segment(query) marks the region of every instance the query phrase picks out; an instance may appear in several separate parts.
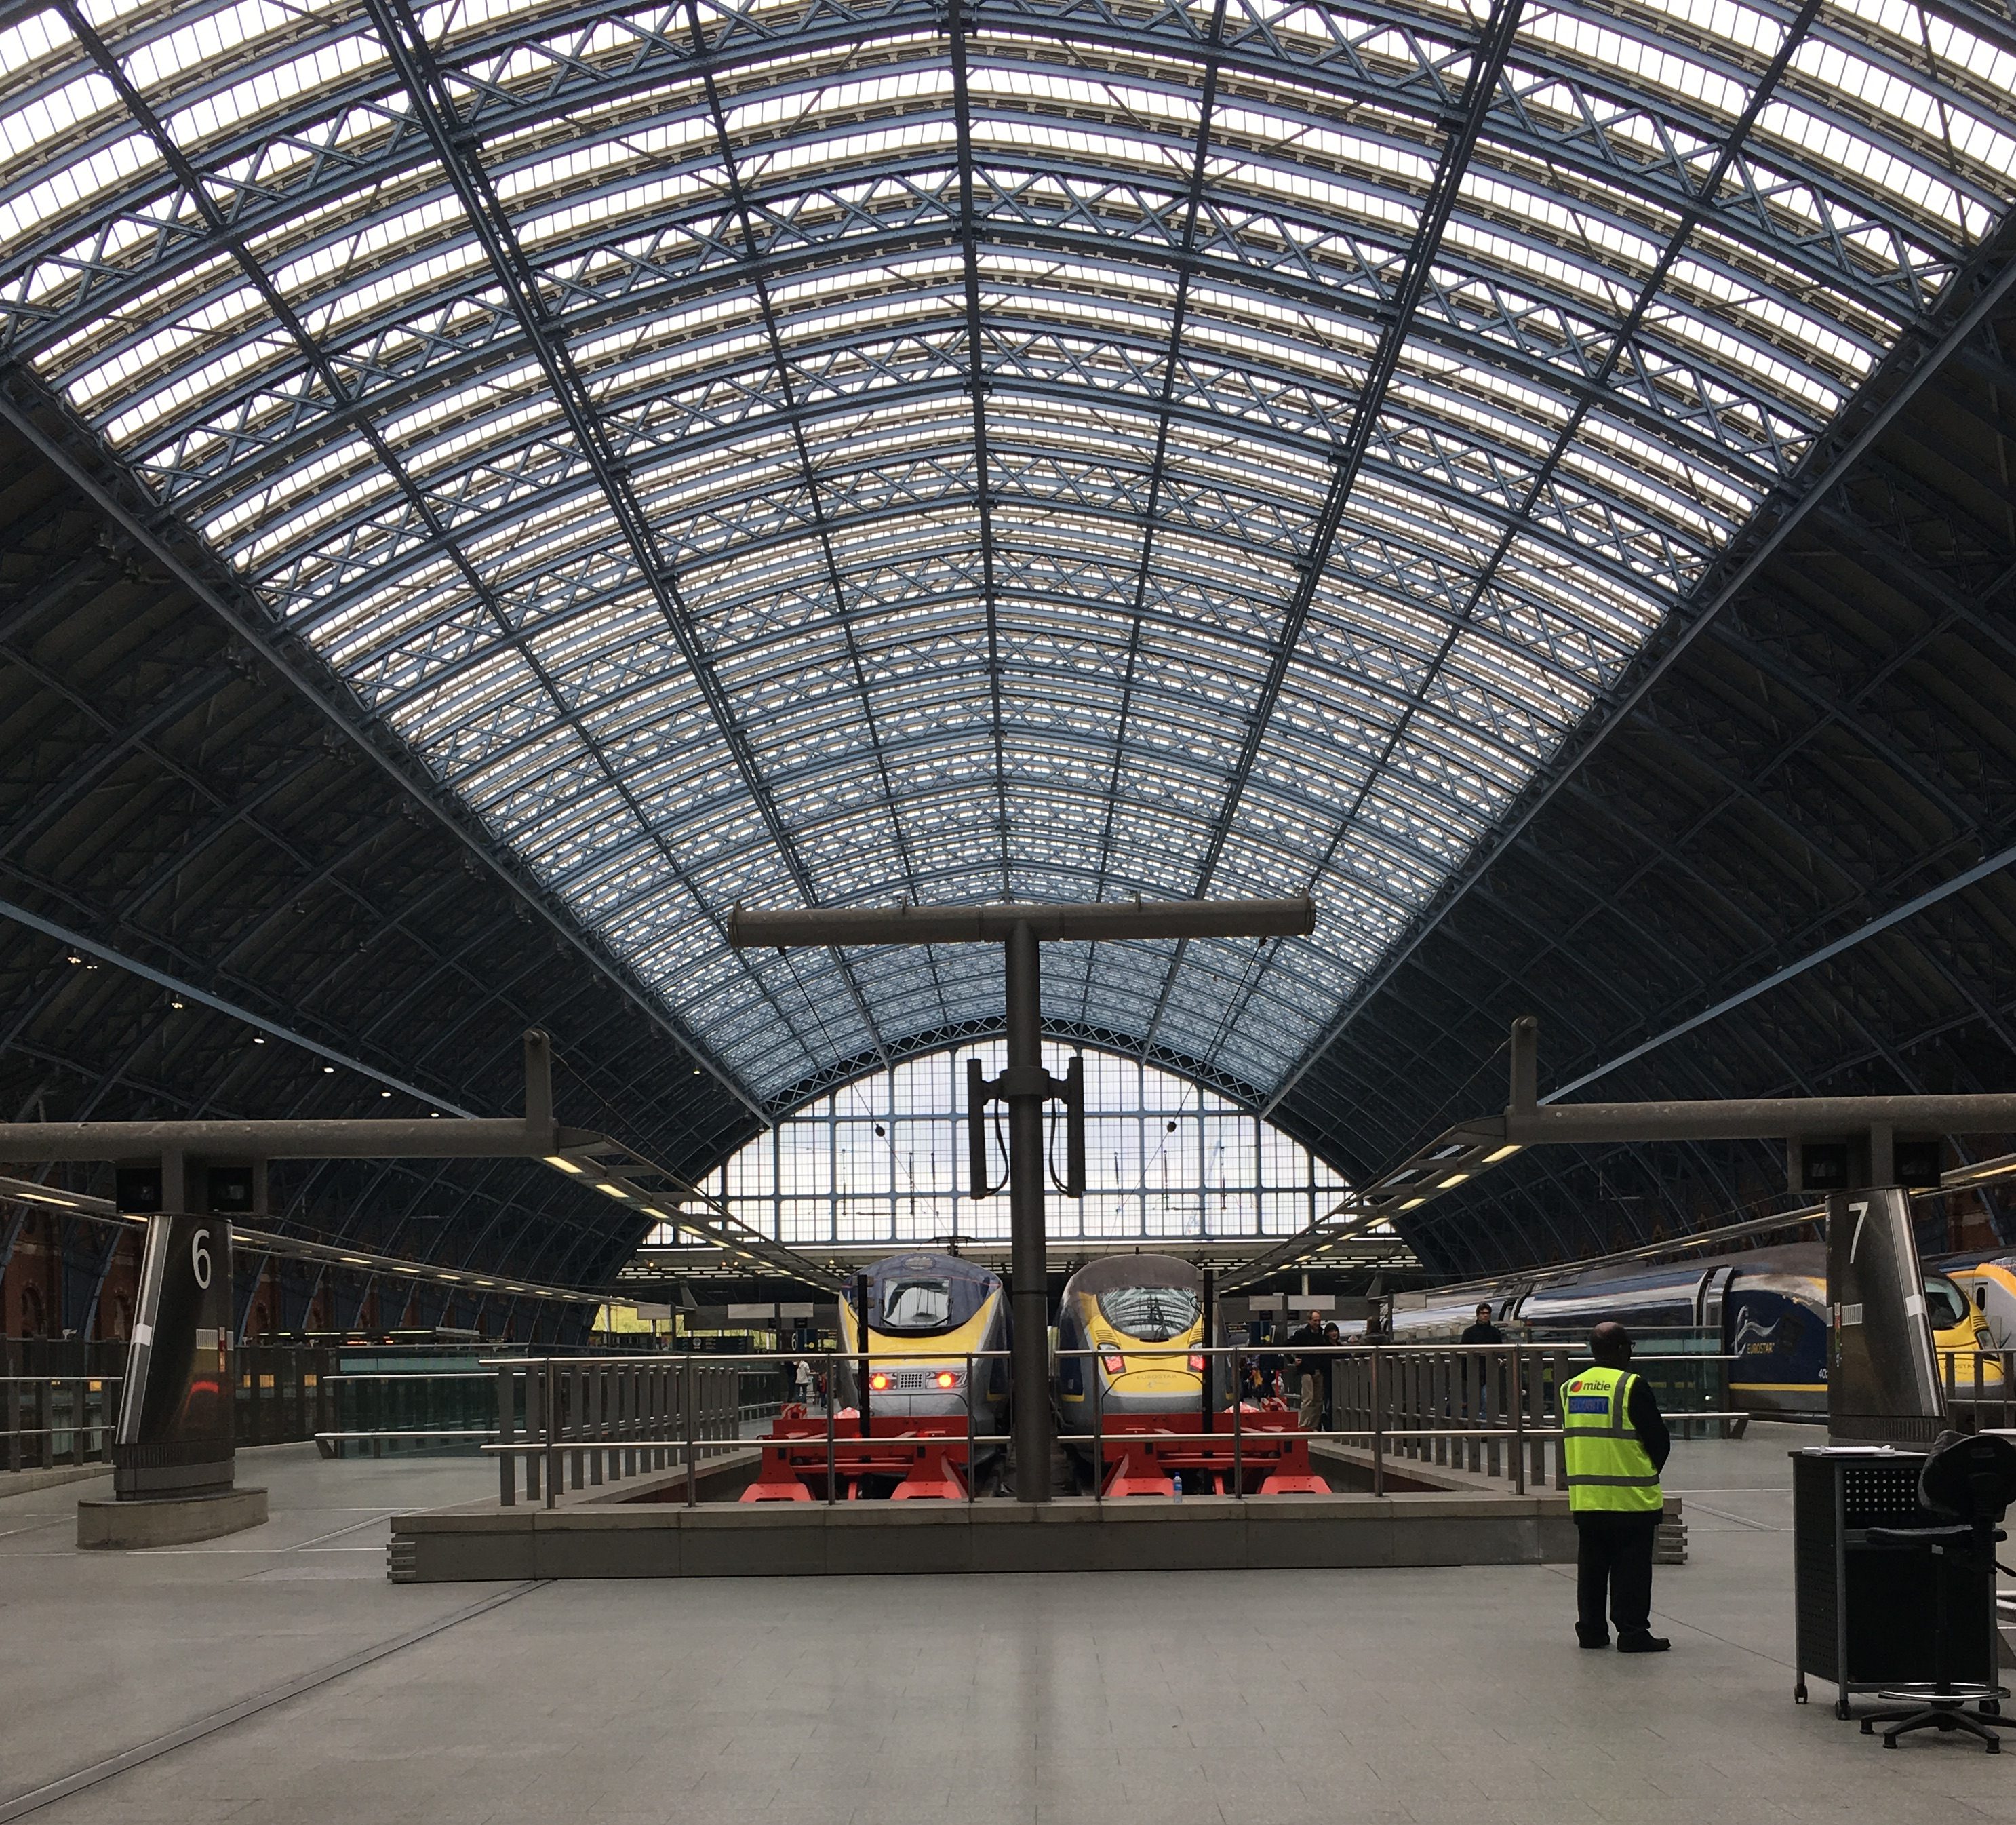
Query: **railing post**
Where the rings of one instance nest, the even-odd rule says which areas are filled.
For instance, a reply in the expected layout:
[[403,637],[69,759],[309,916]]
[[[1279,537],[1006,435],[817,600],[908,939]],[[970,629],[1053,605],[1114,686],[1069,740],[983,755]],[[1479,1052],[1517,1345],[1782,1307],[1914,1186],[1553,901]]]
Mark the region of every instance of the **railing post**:
[[543,1361],[542,1382],[545,1424],[545,1505],[549,1510],[556,1507],[561,1471],[558,1452],[560,1397],[553,1359],[549,1356]]
[[[543,1439],[542,1392],[537,1366],[528,1357],[522,1362],[521,1370],[524,1377],[524,1436],[528,1446],[542,1446]],[[523,1454],[524,1470],[524,1494],[527,1503],[542,1499],[542,1456],[530,1449]]]
[[834,1356],[830,1350],[824,1357],[826,1444],[826,1500],[829,1506],[833,1502],[836,1476],[835,1422],[836,1387],[834,1379]]
[[1103,1392],[1100,1378],[1101,1364],[1099,1354],[1095,1351],[1085,1359],[1093,1397],[1095,1442],[1093,1473],[1096,1503],[1102,1503],[1107,1474],[1103,1449]]
[[1384,1417],[1381,1347],[1373,1345],[1370,1360],[1370,1381],[1373,1492],[1375,1496],[1384,1496]]
[[639,1407],[640,1370],[635,1362],[625,1362],[618,1371],[618,1400],[619,1436],[623,1442],[618,1456],[622,1476],[633,1479],[639,1471],[639,1456],[636,1442],[639,1435],[636,1422]]
[[1231,1390],[1233,1440],[1234,1494],[1243,1499],[1244,1494],[1243,1470],[1243,1362],[1240,1353],[1236,1348],[1231,1359],[1233,1387]]
[[966,1355],[964,1377],[962,1384],[967,1409],[967,1436],[966,1479],[969,1504],[975,1499],[977,1493],[977,1461],[975,1441],[974,1357],[970,1352]]
[[696,1413],[697,1402],[694,1355],[689,1348],[682,1368],[682,1403],[683,1426],[686,1506],[691,1507],[697,1504],[697,1463],[695,1446]]
[[1527,1484],[1524,1445],[1524,1380],[1522,1348],[1515,1342],[1512,1346],[1511,1373],[1512,1384],[1510,1391],[1510,1405],[1513,1419],[1514,1434],[1512,1449],[1516,1493],[1526,1494]]
[[495,1442],[505,1448],[499,1454],[500,1506],[516,1506],[517,1475],[517,1456],[509,1448],[515,1443],[515,1395],[510,1367],[500,1363],[496,1373],[497,1428]]

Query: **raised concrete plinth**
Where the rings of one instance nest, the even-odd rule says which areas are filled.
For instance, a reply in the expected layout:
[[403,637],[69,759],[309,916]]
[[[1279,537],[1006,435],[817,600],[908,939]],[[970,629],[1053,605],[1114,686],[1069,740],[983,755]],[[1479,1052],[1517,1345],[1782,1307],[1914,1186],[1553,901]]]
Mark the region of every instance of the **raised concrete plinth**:
[[394,1517],[387,1556],[391,1577],[396,1582],[580,1578],[895,1575],[973,1572],[1333,1568],[1556,1563],[1573,1560],[1575,1540],[1564,1496],[1409,1494],[1334,1496],[1139,1498],[1100,1503],[1083,1497],[1030,1505],[1016,1502],[665,1506],[654,1503],[434,1512]]
[[268,1517],[268,1492],[264,1488],[242,1488],[214,1495],[152,1499],[80,1501],[77,1510],[77,1544],[80,1548],[128,1550],[185,1544],[222,1536],[261,1524]]

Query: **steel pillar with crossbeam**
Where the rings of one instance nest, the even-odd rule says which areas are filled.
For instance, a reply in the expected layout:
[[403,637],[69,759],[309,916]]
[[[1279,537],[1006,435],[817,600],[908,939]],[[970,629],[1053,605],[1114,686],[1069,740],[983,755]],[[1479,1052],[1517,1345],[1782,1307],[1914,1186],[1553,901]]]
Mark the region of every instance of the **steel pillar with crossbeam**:
[[1049,1499],[1050,1434],[1048,1380],[1047,1237],[1044,1207],[1043,1104],[1063,1089],[1042,1067],[1039,946],[1045,941],[1114,941],[1309,934],[1314,928],[1315,904],[1304,897],[1273,900],[1026,904],[765,911],[735,907],[727,924],[729,942],[737,948],[995,942],[1003,945],[1007,1066],[993,1089],[1008,1106],[1013,1451],[1017,1499],[1039,1503]]
[[[1793,1191],[1877,1188],[1935,1189],[1952,1176],[1955,1186],[1978,1179],[1939,1174],[1935,1163],[1924,1179],[1899,1167],[1899,1143],[1915,1136],[1921,1150],[1944,1136],[2016,1134],[2016,1092],[1877,1095],[1571,1103],[1541,1099],[1537,1093],[1538,1019],[1528,1014],[1511,1024],[1508,1103],[1501,1114],[1473,1117],[1452,1125],[1403,1161],[1350,1192],[1330,1213],[1228,1274],[1223,1290],[1241,1290],[1312,1257],[1335,1240],[1401,1218],[1530,1148],[1544,1146],[1631,1145],[1667,1141],[1781,1140],[1788,1146],[1788,1189]],[[1833,1152],[1838,1181],[1823,1183],[1812,1177],[1811,1154],[1822,1147]]]
[[[111,1212],[139,1216],[148,1226],[114,1451],[116,1493],[121,1499],[210,1499],[230,1489],[232,1478],[231,1278],[232,1218],[267,1215],[266,1168],[272,1159],[513,1158],[538,1160],[634,1208],[642,1218],[680,1223],[737,1254],[829,1290],[838,1288],[837,1277],[740,1223],[725,1209],[704,1208],[697,1190],[596,1131],[563,1127],[554,1119],[549,1035],[536,1028],[524,1034],[526,1102],[521,1117],[0,1123],[0,1162],[91,1161],[149,1169],[121,1175],[121,1193]],[[5,1196],[62,1206],[80,1200],[0,1179]],[[398,1269],[398,1262],[330,1249],[319,1252],[360,1266]]]

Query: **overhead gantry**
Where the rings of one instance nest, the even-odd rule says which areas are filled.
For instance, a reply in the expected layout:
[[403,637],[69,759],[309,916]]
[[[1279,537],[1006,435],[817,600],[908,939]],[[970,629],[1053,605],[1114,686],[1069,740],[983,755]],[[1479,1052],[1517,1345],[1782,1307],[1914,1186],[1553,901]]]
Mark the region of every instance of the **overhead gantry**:
[[[148,1228],[113,1452],[116,1494],[124,1501],[199,1500],[232,1488],[233,1450],[229,1293],[232,1218],[268,1215],[268,1166],[274,1159],[533,1158],[635,1210],[640,1218],[694,1229],[751,1262],[826,1291],[838,1291],[839,1276],[747,1226],[681,1178],[599,1132],[562,1126],[554,1118],[549,1036],[536,1028],[524,1034],[525,1103],[520,1116],[0,1123],[0,1161],[12,1164],[75,1161],[110,1163],[123,1170],[117,1210],[144,1216]],[[95,1216],[81,1200],[15,1180],[3,1192]],[[314,1244],[315,1259],[336,1258],[367,1271],[398,1271],[402,1263]]]
[[996,904],[963,906],[760,911],[736,906],[728,922],[729,941],[736,948],[998,942],[1004,945],[1006,1068],[985,1090],[1008,1104],[1013,1332],[1013,1430],[1017,1499],[1041,1502],[1049,1499],[1050,1429],[1048,1387],[1047,1236],[1044,1208],[1042,1105],[1067,1089],[1042,1065],[1039,945],[1046,941],[1118,941],[1307,934],[1315,928],[1315,904],[1305,896],[1286,899],[1072,904]]

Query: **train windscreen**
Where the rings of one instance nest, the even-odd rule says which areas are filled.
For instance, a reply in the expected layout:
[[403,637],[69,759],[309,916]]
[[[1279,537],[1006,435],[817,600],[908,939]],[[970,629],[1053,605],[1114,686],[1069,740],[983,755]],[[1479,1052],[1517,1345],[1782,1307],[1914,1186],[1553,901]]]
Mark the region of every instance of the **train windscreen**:
[[941,1278],[905,1277],[892,1280],[883,1289],[883,1311],[880,1328],[888,1332],[931,1333],[950,1327],[952,1302],[951,1283]]
[[1107,1323],[1125,1335],[1147,1343],[1163,1343],[1180,1337],[1199,1320],[1202,1304],[1198,1293],[1180,1288],[1160,1286],[1132,1286],[1111,1289],[1096,1294],[1097,1308]]
[[1934,1331],[1947,1330],[1967,1321],[1970,1312],[1969,1301],[1956,1283],[1942,1274],[1927,1272],[1924,1277],[1928,1317]]

